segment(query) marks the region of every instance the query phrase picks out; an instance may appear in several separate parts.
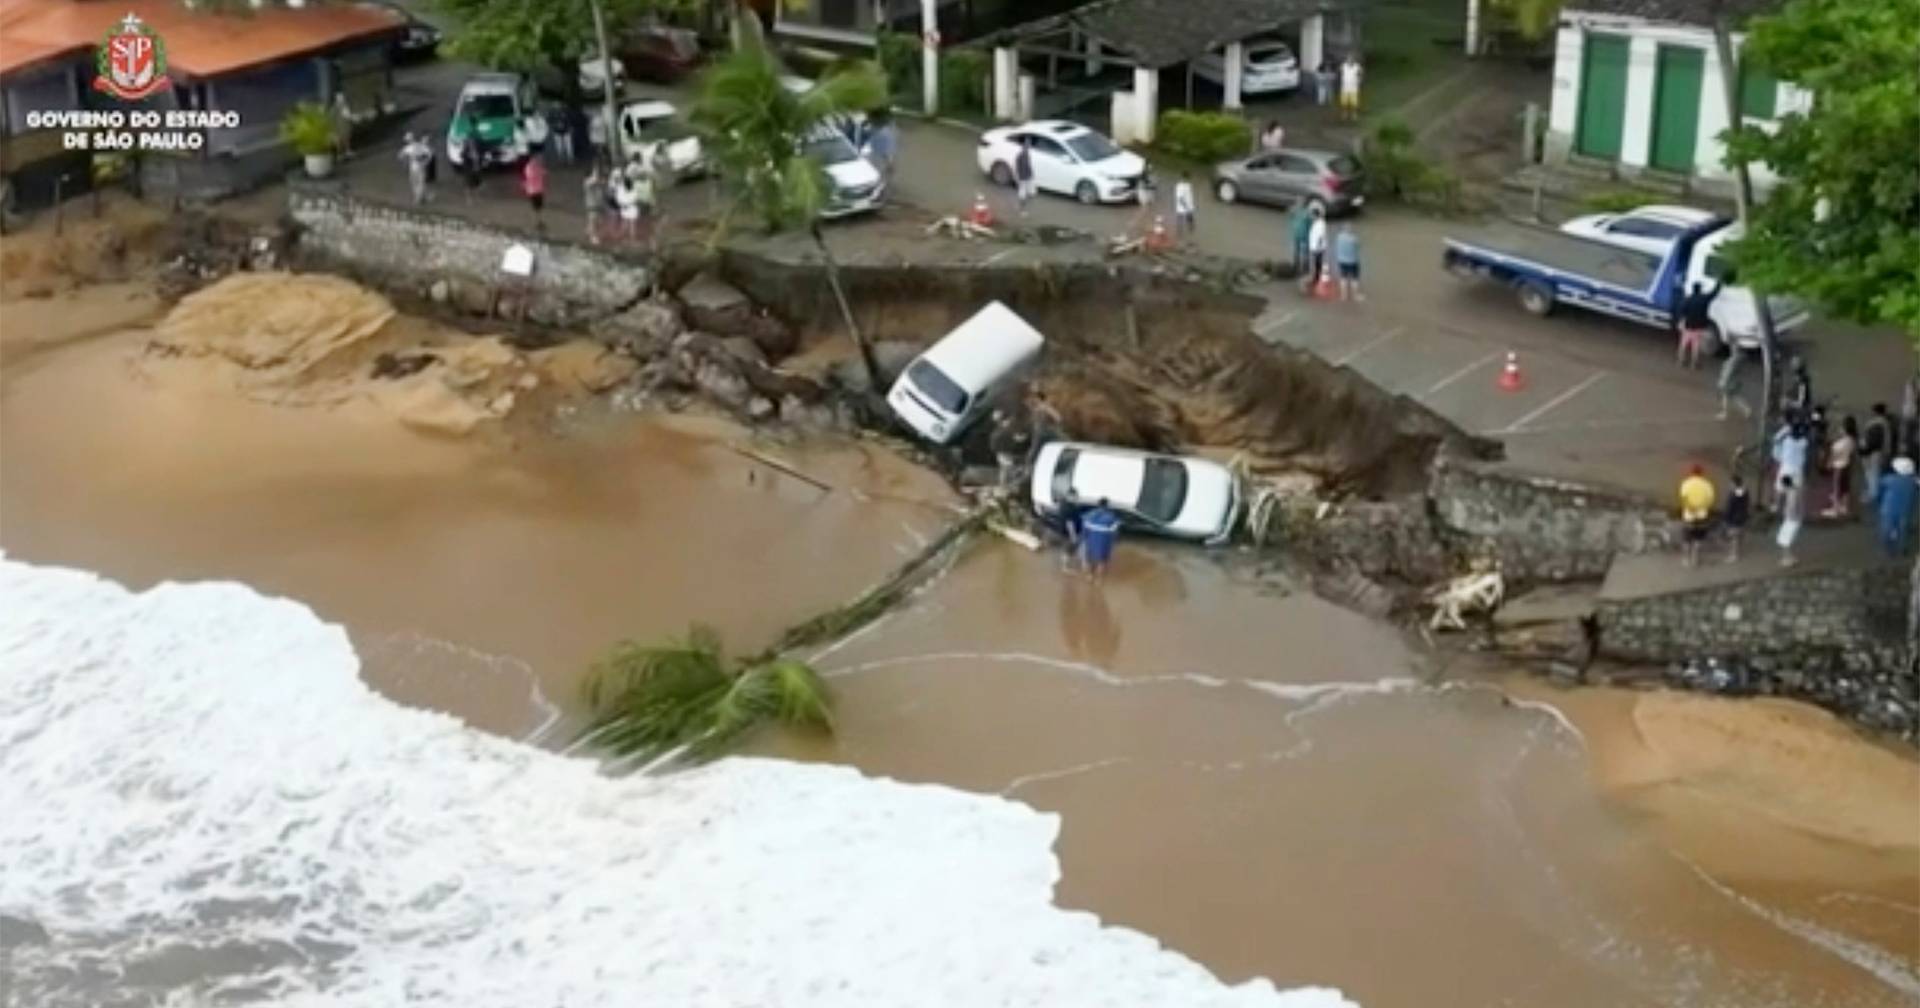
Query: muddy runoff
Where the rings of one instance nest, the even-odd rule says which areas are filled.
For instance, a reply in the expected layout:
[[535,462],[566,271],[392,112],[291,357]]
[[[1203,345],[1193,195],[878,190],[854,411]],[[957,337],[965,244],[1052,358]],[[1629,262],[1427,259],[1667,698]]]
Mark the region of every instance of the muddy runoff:
[[[1434,667],[1391,630],[1292,587],[1283,573],[1130,539],[1103,589],[1064,574],[1056,557],[985,537],[888,619],[812,655],[837,691],[839,732],[830,740],[761,736],[760,750],[1004,795],[1063,815],[1061,902],[1145,931],[1229,977],[1338,985],[1366,1005],[1892,1005],[1910,1003],[1920,934],[1916,766],[1798,707],[1599,691],[1559,694],[1482,669]],[[285,382],[236,365],[228,340],[192,343],[176,318],[22,353],[0,375],[0,547],[21,560],[85,566],[141,586],[162,579],[227,578],[300,599],[349,628],[379,689],[539,744],[564,745],[584,663],[614,638],[660,639],[703,619],[744,650],[873,583],[954,517],[945,481],[869,445],[843,438],[767,442],[728,422],[625,413],[556,379],[460,436],[422,428],[319,362]],[[43,327],[87,316],[91,287],[25,303]],[[338,331],[339,312],[293,327],[278,300],[226,318],[278,317],[290,331]],[[353,353],[397,351],[391,318]],[[156,341],[206,350],[154,353]]]

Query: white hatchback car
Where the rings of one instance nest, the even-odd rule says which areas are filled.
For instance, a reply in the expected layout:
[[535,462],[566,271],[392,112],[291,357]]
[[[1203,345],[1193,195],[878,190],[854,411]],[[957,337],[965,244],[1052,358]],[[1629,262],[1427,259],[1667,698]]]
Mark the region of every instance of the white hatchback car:
[[1103,134],[1076,123],[1058,120],[1037,120],[1020,126],[989,129],[981,135],[977,148],[977,167],[997,184],[1010,187],[1015,184],[1015,162],[1021,145],[1029,146],[1035,187],[1039,190],[1069,195],[1086,204],[1132,201],[1142,186],[1149,184],[1146,162],[1138,155],[1119,147]]
[[1574,218],[1563,223],[1560,230],[1566,233],[1585,237],[1623,248],[1646,252],[1656,256],[1665,256],[1681,233],[1716,219],[1718,215],[1706,210],[1676,205],[1646,205],[1627,212],[1594,214]]
[[1042,517],[1052,518],[1066,506],[1091,507],[1103,499],[1131,526],[1164,535],[1219,545],[1230,538],[1239,515],[1240,499],[1237,481],[1227,467],[1207,459],[1157,454],[1118,447],[1076,442],[1050,442],[1040,449],[1034,463],[1031,486],[1032,505]]
[[[1251,95],[1268,94],[1297,90],[1301,83],[1300,62],[1285,42],[1267,40],[1249,41],[1243,48],[1241,86],[1243,94]],[[1224,55],[1216,50],[1197,58],[1192,66],[1198,76],[1224,87],[1226,77]]]
[[[676,176],[690,176],[705,173],[707,166],[703,146],[699,135],[680,118],[674,104],[662,100],[644,99],[626,103],[617,110],[622,149],[629,155],[643,158],[649,163],[655,163],[660,153],[664,152],[668,164]],[[590,114],[595,135],[603,135],[605,112],[597,106]]]

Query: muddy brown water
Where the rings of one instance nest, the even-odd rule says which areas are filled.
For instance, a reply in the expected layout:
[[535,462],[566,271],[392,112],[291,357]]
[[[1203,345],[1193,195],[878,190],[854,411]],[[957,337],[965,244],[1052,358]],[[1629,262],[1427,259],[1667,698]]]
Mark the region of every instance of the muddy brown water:
[[[1815,715],[1738,705],[1668,708],[1627,693],[1563,693],[1476,672],[1433,684],[1397,633],[1310,596],[1261,585],[1192,551],[1127,543],[1110,581],[1099,588],[1063,574],[1057,558],[996,541],[976,545],[905,609],[815,657],[838,691],[840,731],[833,741],[766,737],[760,749],[1011,797],[1062,815],[1060,902],[1145,931],[1230,978],[1337,985],[1368,1006],[1886,1006],[1911,1004],[1920,957],[1920,774],[1910,758],[1828,730]],[[89,340],[13,359],[0,377],[0,547],[21,560],[85,566],[140,586],[161,579],[231,578],[302,600],[352,630],[375,684],[399,700],[447,709],[489,729],[522,736],[575,698],[584,663],[619,636],[656,639],[702,619],[743,649],[869,585],[948,518],[934,480],[871,449],[839,445],[768,449],[843,489],[826,493],[739,455],[740,432],[584,413],[559,434],[529,428],[463,440],[424,438],[368,411],[273,408],[139,377],[136,334]],[[1755,777],[1769,760],[1794,772]]]

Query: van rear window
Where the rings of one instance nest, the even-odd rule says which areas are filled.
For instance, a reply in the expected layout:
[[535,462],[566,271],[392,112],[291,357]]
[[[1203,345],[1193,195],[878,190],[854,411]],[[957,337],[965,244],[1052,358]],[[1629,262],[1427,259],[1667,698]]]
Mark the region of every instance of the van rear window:
[[907,377],[919,392],[943,410],[956,415],[963,413],[968,403],[969,397],[967,392],[935,366],[924,359],[915,361],[908,369]]

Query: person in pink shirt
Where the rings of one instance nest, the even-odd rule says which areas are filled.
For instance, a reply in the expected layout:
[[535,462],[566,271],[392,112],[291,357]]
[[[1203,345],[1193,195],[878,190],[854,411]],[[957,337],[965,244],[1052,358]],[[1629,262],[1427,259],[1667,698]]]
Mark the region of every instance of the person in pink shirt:
[[522,190],[535,214],[537,227],[543,228],[543,212],[546,183],[546,170],[541,156],[536,153],[527,158],[522,169]]

